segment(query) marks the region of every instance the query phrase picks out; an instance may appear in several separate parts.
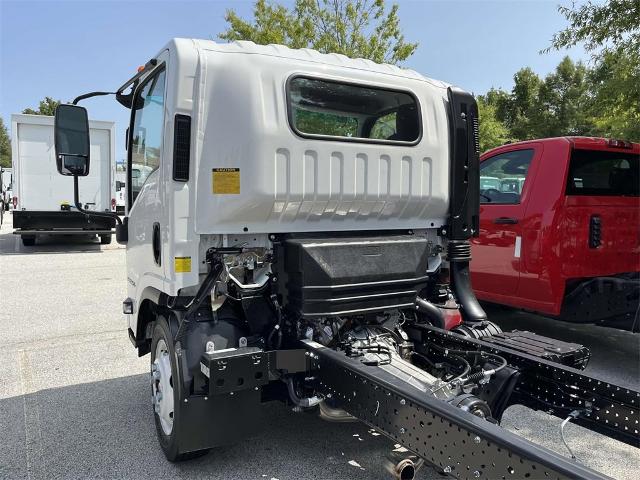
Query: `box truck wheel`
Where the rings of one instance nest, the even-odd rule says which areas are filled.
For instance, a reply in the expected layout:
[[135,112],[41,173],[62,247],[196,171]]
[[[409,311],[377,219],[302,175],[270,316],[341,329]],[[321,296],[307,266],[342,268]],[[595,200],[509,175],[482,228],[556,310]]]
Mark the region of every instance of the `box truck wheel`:
[[36,238],[35,236],[27,235],[21,235],[21,239],[24,246],[34,246],[36,242]]
[[185,397],[182,384],[178,377],[176,357],[173,340],[167,321],[163,316],[159,315],[153,329],[151,348],[151,371],[152,399],[157,436],[161,447],[167,459],[172,462],[185,460],[206,454],[209,450],[202,450],[194,452],[181,453],[178,444],[176,430],[180,428],[181,414],[181,407]]
[[104,235],[100,235],[100,243],[103,245],[107,245],[111,243],[112,239],[112,235],[110,234],[102,234]]

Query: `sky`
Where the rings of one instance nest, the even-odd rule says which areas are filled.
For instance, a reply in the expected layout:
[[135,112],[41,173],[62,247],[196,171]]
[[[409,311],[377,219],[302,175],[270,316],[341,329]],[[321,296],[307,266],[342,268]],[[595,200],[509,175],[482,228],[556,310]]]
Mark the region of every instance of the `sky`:
[[[231,7],[243,18],[251,18],[253,1],[103,0],[0,1],[0,115],[10,129],[10,115],[28,107],[37,108],[38,102],[46,96],[67,101],[89,91],[115,89],[135,73],[137,67],[153,56],[173,37],[216,39],[226,28],[224,14]],[[550,73],[566,54],[575,60],[589,60],[582,47],[540,55],[540,50],[548,46],[552,35],[566,26],[566,21],[557,11],[558,4],[568,4],[567,0],[395,0],[399,5],[400,24],[407,41],[420,42],[416,53],[402,64],[429,77],[457,85],[476,94],[485,93],[490,87],[513,88],[513,73],[526,65],[542,76]],[[112,96],[90,99],[82,103],[88,110],[91,119],[116,121],[117,160],[125,158],[124,133],[128,123],[128,110],[118,104]]]

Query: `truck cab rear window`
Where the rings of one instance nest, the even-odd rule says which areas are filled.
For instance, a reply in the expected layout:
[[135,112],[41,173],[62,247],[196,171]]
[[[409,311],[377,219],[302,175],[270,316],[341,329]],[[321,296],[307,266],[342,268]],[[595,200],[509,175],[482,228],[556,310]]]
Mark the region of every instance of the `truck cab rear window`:
[[640,155],[631,153],[622,153],[610,151],[586,150],[575,149],[572,154],[567,184],[567,195],[615,196],[639,196],[640,186]]
[[407,92],[383,89],[304,77],[293,77],[288,83],[288,110],[290,124],[295,133],[303,137],[324,138],[335,140],[384,143],[417,143],[421,136],[420,108],[415,97]]

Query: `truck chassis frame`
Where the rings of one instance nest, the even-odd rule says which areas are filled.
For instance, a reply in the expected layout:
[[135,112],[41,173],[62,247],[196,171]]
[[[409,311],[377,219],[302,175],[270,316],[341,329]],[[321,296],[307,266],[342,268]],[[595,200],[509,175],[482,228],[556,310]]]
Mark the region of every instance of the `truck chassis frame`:
[[[458,478],[609,478],[564,456],[539,446],[496,425],[428,395],[376,366],[368,366],[339,352],[310,341],[303,341],[311,358],[310,373],[315,377],[315,387],[327,397],[332,398],[346,411],[447,473]],[[416,351],[425,350],[424,340],[436,341],[450,348],[464,348],[498,353],[508,358],[510,365],[518,366],[508,403],[499,411],[499,417],[507,406],[518,404],[564,418],[574,411],[579,412],[575,423],[636,447],[640,446],[637,409],[640,393],[584,374],[578,370],[479,340],[471,339],[430,326],[419,326],[407,332],[416,341]]]

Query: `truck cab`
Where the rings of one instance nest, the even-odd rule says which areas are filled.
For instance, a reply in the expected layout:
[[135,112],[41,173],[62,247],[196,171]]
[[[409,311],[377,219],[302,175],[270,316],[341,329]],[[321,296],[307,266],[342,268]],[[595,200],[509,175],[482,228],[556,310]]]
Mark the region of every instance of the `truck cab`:
[[575,322],[589,323],[614,320],[631,329],[639,302],[640,242],[640,204],[638,193],[640,186],[640,144],[600,138],[562,137],[509,144],[486,152],[481,158],[480,191],[480,236],[472,240],[473,257],[472,279],[476,295],[483,300],[534,311]]

